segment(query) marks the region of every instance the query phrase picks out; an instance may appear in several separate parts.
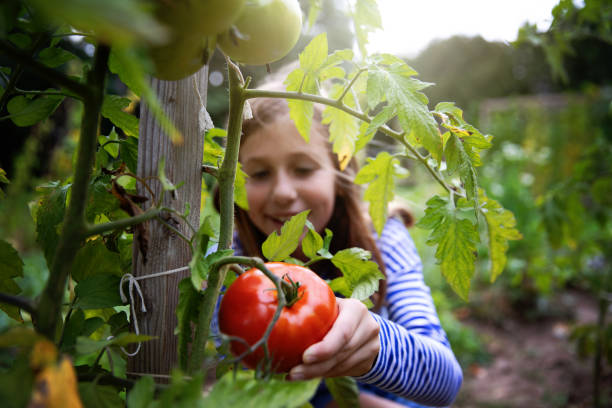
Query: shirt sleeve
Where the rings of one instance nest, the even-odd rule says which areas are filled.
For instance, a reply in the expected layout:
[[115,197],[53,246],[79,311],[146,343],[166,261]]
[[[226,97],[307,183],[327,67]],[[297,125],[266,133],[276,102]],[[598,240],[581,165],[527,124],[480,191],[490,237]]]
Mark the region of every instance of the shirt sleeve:
[[411,237],[401,221],[391,218],[387,223],[378,243],[386,269],[387,283],[386,304],[380,314],[372,313],[380,328],[379,337],[381,346],[378,357],[370,371],[364,375],[356,378],[358,382],[367,383],[422,404],[433,406],[445,406],[451,404],[458,392],[462,382],[462,371],[451,349],[445,333],[441,326],[434,306],[429,287],[424,282],[421,262]]

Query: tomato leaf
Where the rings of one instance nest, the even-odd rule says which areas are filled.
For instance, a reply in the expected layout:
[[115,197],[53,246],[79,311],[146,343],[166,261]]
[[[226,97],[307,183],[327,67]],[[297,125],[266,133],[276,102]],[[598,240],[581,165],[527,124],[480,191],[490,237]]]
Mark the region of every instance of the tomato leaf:
[[122,305],[123,303],[120,297],[119,290],[120,277],[113,275],[101,275],[97,275],[89,276],[80,281],[75,288],[75,293],[78,297],[76,305],[84,309],[99,309]]
[[63,222],[66,205],[66,198],[69,186],[59,186],[57,182],[49,185],[51,190],[41,199],[36,212],[36,222],[37,242],[42,247],[48,266],[52,265],[59,236],[58,230],[61,223]]
[[456,171],[458,172],[465,189],[467,200],[477,200],[478,185],[476,173],[471,161],[464,148],[464,146],[458,136],[454,132],[450,132],[445,148],[444,152],[446,160],[448,174],[451,175]]
[[222,407],[247,406],[253,408],[293,408],[302,407],[314,394],[320,381],[319,378],[307,381],[285,381],[274,378],[267,380],[258,380],[253,378],[252,371],[227,372],[215,385],[208,396],[204,400],[204,405]]
[[306,210],[292,217],[281,227],[280,235],[278,235],[276,231],[269,235],[262,245],[262,254],[270,261],[282,261],[290,256],[297,248],[303,233],[309,210]]
[[14,96],[8,103],[6,107],[14,124],[21,127],[31,126],[49,117],[59,106],[64,101],[64,96],[52,95],[41,96],[34,99],[30,99],[22,95]]
[[214,252],[204,257],[205,251],[204,253],[201,249],[196,251],[192,259],[189,264],[191,271],[191,280],[193,285],[196,290],[202,290],[204,282],[208,277],[211,265],[214,263],[225,257],[233,255],[233,249],[227,249]]
[[310,30],[314,24],[323,6],[322,4],[323,0],[309,0],[309,5],[307,21],[307,29]]
[[359,406],[359,390],[356,382],[354,378],[344,376],[346,377],[337,377],[325,378],[325,384],[329,390],[334,400],[339,408],[350,408]]
[[224,155],[224,148],[218,143],[213,139],[218,138],[224,138],[227,136],[227,132],[225,130],[217,128],[213,128],[208,130],[205,134],[204,149],[203,162],[212,164],[218,166],[220,162]]
[[58,47],[49,47],[40,51],[38,55],[40,62],[52,68],[58,67],[64,64],[73,59],[78,58],[74,54],[62,48]]
[[117,390],[114,386],[106,385],[100,385],[94,382],[78,382],[78,393],[83,401],[87,401],[87,408],[103,408],[124,406],[124,402],[117,392]]
[[395,179],[406,177],[409,173],[399,165],[399,161],[388,153],[383,151],[379,153],[375,159],[368,158],[368,162],[365,166],[361,168],[355,179],[355,183],[360,184],[369,184],[364,194],[364,199],[369,202],[369,212],[376,230],[379,236],[382,232],[387,217],[388,205],[394,197]]
[[491,282],[494,282],[498,276],[502,273],[506,263],[506,253],[508,249],[508,241],[522,239],[522,236],[516,228],[516,221],[513,213],[508,210],[503,208],[498,202],[486,196],[484,191],[480,189],[480,200],[482,204],[480,210],[487,224],[489,253],[491,276]]
[[[340,170],[344,170],[355,152],[355,146],[359,133],[359,123],[358,119],[351,115],[334,107],[326,106],[323,112],[322,124],[329,124],[329,128],[330,140],[333,144],[333,152],[337,154],[340,165]],[[339,98],[344,90],[344,86],[335,83],[330,93],[330,98]],[[353,94],[349,92],[342,100],[348,107],[354,108],[356,104]]]
[[199,314],[201,300],[203,296],[201,290],[197,290],[194,286],[191,278],[185,278],[178,284],[179,294],[178,303],[176,309],[176,313],[178,320],[176,334],[178,337],[178,354],[182,359],[179,363],[181,367],[187,367],[188,361],[188,344],[192,342],[192,328],[191,323],[197,323],[197,319]]
[[234,200],[237,205],[244,210],[248,211],[249,207],[247,194],[246,189],[246,180],[248,176],[241,168],[241,164],[239,161],[237,164],[235,181],[234,184]]
[[307,220],[306,223],[308,230],[302,241],[302,250],[305,255],[311,259],[319,257],[317,255],[318,251],[323,248],[323,238],[316,231],[314,227],[311,222]]
[[[23,267],[24,265],[18,253],[11,244],[3,240],[0,240],[0,292],[16,295],[20,293],[21,289],[19,286],[13,279],[18,278],[23,276]],[[11,318],[20,322],[23,322],[19,308],[15,306],[4,303],[0,303],[0,308]]]
[[138,137],[139,131],[139,119],[135,116],[124,111],[131,103],[130,99],[121,97],[116,95],[105,95],[103,102],[101,113],[104,117],[108,119],[116,126],[122,129],[126,135],[131,136]]
[[143,376],[136,382],[127,395],[127,408],[149,408],[153,401],[155,390],[155,382],[151,376]]
[[368,67],[368,81],[367,85],[368,105],[371,110],[381,102],[386,101],[395,109],[399,123],[405,133],[405,137],[408,142],[416,146],[423,146],[429,151],[434,159],[440,162],[442,153],[442,139],[437,124],[427,106],[428,100],[421,90],[431,85],[411,77],[418,73],[396,57],[382,56],[373,57]]
[[71,271],[71,275],[74,280],[79,282],[86,278],[96,275],[103,275],[107,274],[121,277],[122,273],[120,266],[120,257],[119,253],[109,251],[101,239],[95,239],[87,242],[76,254]]
[[125,332],[113,337],[100,340],[95,340],[89,337],[82,336],[77,338],[76,351],[79,355],[85,355],[99,352],[104,348],[112,345],[125,347],[130,344],[148,341],[156,338],[155,336],[143,335],[138,335],[134,333]]
[[435,256],[441,269],[442,274],[453,289],[460,297],[467,301],[470,287],[470,282],[475,270],[476,243],[480,240],[476,224],[467,218],[464,213],[473,207],[467,205],[463,208],[454,206],[453,201],[439,196],[435,196],[428,200],[424,216],[416,225],[422,228],[431,230],[427,243],[431,245],[437,245]]
[[346,297],[356,298],[362,301],[366,300],[374,293],[378,290],[379,280],[384,279],[384,275],[380,271],[378,266],[375,262],[370,261],[371,253],[360,248],[349,248],[337,252],[330,261],[342,272],[343,276],[335,279],[330,283],[332,290],[341,294]]

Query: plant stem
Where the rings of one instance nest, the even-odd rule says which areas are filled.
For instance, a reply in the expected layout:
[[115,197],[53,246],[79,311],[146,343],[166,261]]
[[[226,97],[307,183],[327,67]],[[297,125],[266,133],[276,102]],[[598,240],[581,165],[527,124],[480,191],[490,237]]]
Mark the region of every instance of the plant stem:
[[[49,278],[43,291],[37,309],[37,315],[34,321],[37,331],[50,339],[55,340],[57,327],[60,320],[60,311],[66,285],[75,255],[84,238],[87,231],[85,220],[85,209],[87,201],[88,187],[94,164],[101,109],[104,95],[107,64],[110,52],[110,47],[103,45],[99,45],[96,50],[93,67],[87,76],[87,86],[79,84],[70,90],[84,94],[84,107],[81,130],[70,200],[64,219],[63,225],[58,244],[50,269]],[[66,78],[71,87],[73,81]]]
[[[245,99],[257,98],[258,97],[292,99],[308,101],[333,107],[341,110],[365,122],[370,123],[372,119],[367,115],[349,107],[344,104],[341,99],[332,99],[317,95],[307,94],[296,92],[276,91],[253,89],[247,89],[243,91]],[[404,133],[395,131],[385,125],[380,127],[381,131],[406,147],[434,178],[446,191],[451,191],[451,187],[443,180],[441,176],[427,161],[427,157],[422,155],[417,149],[405,140]]]
[[35,314],[36,310],[34,305],[29,299],[18,296],[13,295],[0,292],[0,303],[9,304],[17,307],[27,312],[31,315]]
[[[218,250],[229,249],[232,241],[234,210],[234,186],[242,128],[242,119],[245,100],[244,95],[243,81],[238,67],[226,58],[228,66],[229,82],[229,122],[225,155],[219,171],[220,215],[220,232]],[[210,271],[205,291],[202,298],[188,370],[189,375],[201,368],[204,360],[206,343],[208,339],[210,323],[221,287],[226,275],[228,267],[224,266],[216,270]]]
[[103,234],[103,233],[115,230],[124,229],[131,226],[136,225],[154,218],[158,216],[161,212],[161,210],[157,208],[152,208],[143,213],[135,216],[101,224],[98,224],[87,227],[83,234],[86,237]]

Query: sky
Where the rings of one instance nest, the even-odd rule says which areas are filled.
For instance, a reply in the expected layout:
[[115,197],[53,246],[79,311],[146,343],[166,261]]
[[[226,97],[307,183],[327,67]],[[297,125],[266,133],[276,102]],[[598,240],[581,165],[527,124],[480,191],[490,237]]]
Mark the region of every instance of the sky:
[[526,22],[537,24],[539,29],[547,29],[552,19],[551,10],[559,0],[377,0],[384,30],[370,34],[368,52],[386,52],[401,56],[414,57],[435,39],[444,39],[459,34],[470,36],[480,35],[488,41],[514,41],[519,28]]

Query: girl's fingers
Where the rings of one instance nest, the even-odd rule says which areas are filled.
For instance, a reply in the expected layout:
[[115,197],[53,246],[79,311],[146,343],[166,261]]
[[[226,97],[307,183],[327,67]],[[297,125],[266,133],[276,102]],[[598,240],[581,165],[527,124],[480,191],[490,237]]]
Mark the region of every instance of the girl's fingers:
[[345,375],[361,375],[368,371],[374,362],[380,347],[378,335],[379,327],[362,303],[353,299],[338,299],[340,307],[338,319],[330,331],[323,340],[307,349],[304,354],[304,364],[296,367],[291,371],[290,376],[294,379],[302,378],[325,377]]

